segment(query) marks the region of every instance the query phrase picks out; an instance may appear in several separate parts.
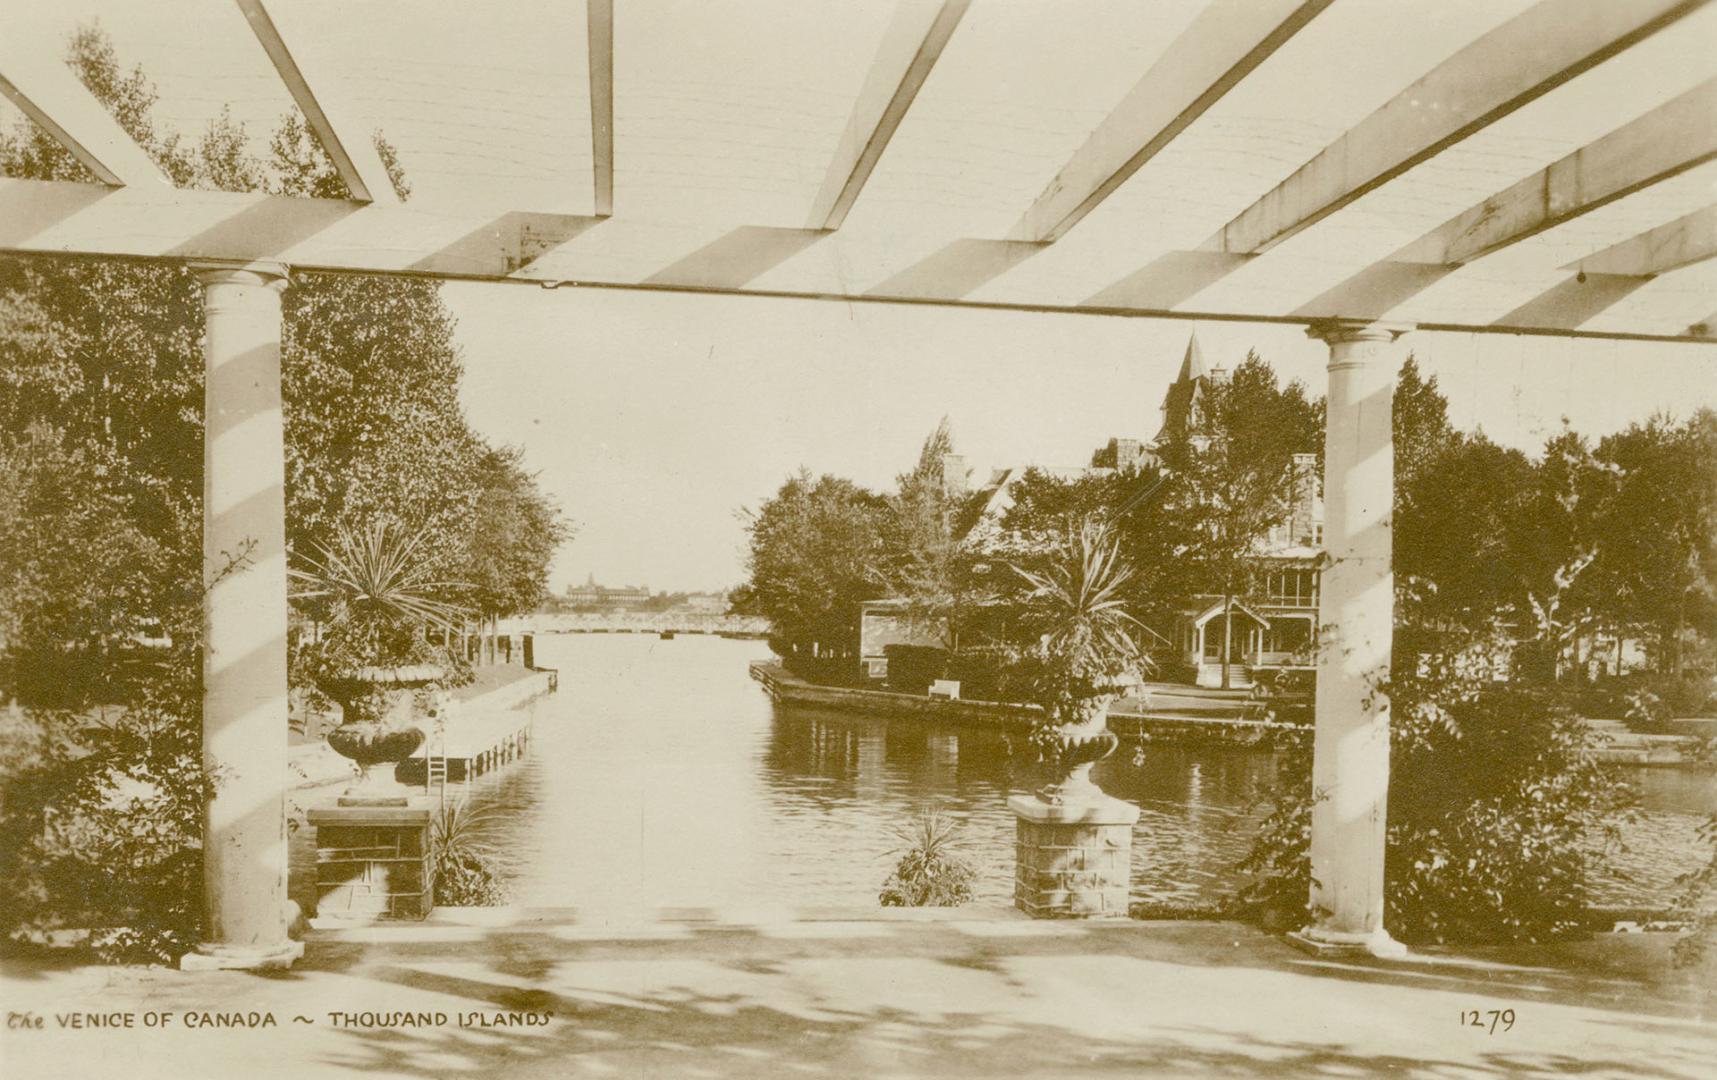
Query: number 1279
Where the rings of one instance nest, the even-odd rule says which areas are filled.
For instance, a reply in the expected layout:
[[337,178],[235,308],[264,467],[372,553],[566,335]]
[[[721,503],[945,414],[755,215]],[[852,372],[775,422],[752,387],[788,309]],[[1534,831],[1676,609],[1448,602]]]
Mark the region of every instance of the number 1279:
[[1509,1031],[1515,1023],[1515,1014],[1512,1008],[1497,1010],[1463,1010],[1460,1014],[1460,1021],[1463,1026],[1475,1027],[1487,1030],[1489,1034],[1495,1034],[1500,1023],[1502,1031]]

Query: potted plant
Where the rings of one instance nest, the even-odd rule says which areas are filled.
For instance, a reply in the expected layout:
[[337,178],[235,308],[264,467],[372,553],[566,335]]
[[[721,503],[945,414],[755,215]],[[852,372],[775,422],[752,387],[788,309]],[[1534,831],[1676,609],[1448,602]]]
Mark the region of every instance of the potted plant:
[[1023,677],[1029,698],[1042,708],[1044,718],[1032,736],[1057,778],[1037,794],[1052,806],[1105,798],[1090,778],[1091,765],[1112,753],[1119,741],[1106,724],[1111,703],[1138,684],[1151,665],[1136,636],[1147,629],[1125,610],[1122,589],[1134,572],[1119,552],[1117,539],[1107,525],[1087,517],[1065,537],[1040,570],[1009,564],[1026,587],[1017,600],[1011,660],[1016,677]]
[[342,723],[328,735],[329,746],[358,765],[360,781],[342,797],[342,803],[403,804],[404,792],[394,781],[391,767],[416,752],[426,733],[413,723],[415,698],[458,681],[464,665],[444,647],[429,641],[428,631],[439,630],[446,641],[464,610],[441,597],[457,585],[432,579],[430,567],[419,553],[421,535],[412,535],[383,520],[363,529],[340,526],[332,546],[298,558],[310,569],[290,571],[301,587],[294,596],[316,616],[320,633],[302,650],[301,659],[317,688],[342,708]]

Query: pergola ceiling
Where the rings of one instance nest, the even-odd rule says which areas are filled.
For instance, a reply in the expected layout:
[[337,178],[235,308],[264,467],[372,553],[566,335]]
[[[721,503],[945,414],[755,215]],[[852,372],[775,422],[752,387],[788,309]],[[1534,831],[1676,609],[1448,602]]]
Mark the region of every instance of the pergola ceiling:
[[[1706,0],[1203,0],[1064,4],[963,0],[807,5],[790,1],[607,0],[486,12],[441,5],[192,0],[173,31],[186,47],[149,65],[190,100],[230,101],[264,125],[295,102],[348,180],[352,202],[174,189],[58,60],[76,16],[35,13],[0,39],[0,92],[85,161],[99,185],[0,179],[0,251],[274,261],[301,267],[530,282],[1138,315],[1304,322],[1339,316],[1473,330],[1717,341],[1717,6]],[[418,193],[403,206],[391,194],[369,136],[379,126],[398,145]],[[248,67],[199,80],[215,51]]]

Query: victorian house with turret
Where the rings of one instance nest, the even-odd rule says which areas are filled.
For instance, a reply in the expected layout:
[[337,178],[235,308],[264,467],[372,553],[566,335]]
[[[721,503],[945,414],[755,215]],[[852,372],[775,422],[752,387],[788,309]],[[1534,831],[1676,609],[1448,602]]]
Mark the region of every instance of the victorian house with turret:
[[[1252,685],[1252,674],[1261,670],[1311,668],[1317,634],[1319,571],[1323,539],[1324,508],[1319,489],[1316,453],[1296,453],[1282,486],[1277,522],[1253,541],[1246,586],[1235,595],[1193,595],[1176,618],[1171,634],[1180,658],[1199,686],[1244,688]],[[1190,338],[1177,376],[1162,399],[1160,432],[1144,451],[1153,459],[1174,431],[1185,431],[1195,451],[1207,450],[1210,437],[1201,433],[1201,402],[1209,387],[1226,381],[1226,370],[1207,366],[1196,335]]]
[[[1320,495],[1315,452],[1297,453],[1282,486],[1276,523],[1254,541],[1244,588],[1233,595],[1193,595],[1167,626],[1152,626],[1159,641],[1169,642],[1183,669],[1202,687],[1248,688],[1256,671],[1311,668],[1318,618],[1317,606],[1324,509]],[[1000,525],[1014,501],[1015,487],[1031,472],[1063,482],[1133,470],[1164,467],[1161,452],[1174,432],[1186,431],[1196,452],[1208,449],[1209,437],[1202,434],[1201,404],[1209,388],[1228,379],[1225,369],[1207,366],[1195,334],[1189,339],[1180,369],[1163,396],[1158,434],[1154,439],[1114,438],[1093,453],[1088,466],[1025,466],[994,469],[985,481],[968,488],[969,469],[964,458],[949,454],[943,461],[944,482],[951,494],[963,498],[973,493],[982,503],[962,541],[975,551],[1005,551],[1010,541]],[[918,625],[906,616],[907,604],[898,598],[866,601],[858,617],[862,669],[874,680],[887,676],[886,649],[892,645],[945,647],[937,628]]]

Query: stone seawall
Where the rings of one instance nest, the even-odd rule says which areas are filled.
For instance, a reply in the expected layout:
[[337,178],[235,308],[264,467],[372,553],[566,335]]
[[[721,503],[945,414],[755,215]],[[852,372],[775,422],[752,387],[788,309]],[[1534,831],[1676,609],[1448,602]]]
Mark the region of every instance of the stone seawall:
[[[875,716],[980,725],[1027,733],[1041,713],[1036,707],[994,702],[954,700],[888,691],[820,685],[805,681],[788,671],[778,660],[752,662],[749,672],[779,704],[864,713]],[[1284,726],[1257,720],[1194,717],[1139,709],[1139,702],[1120,702],[1110,710],[1109,728],[1122,738],[1145,738],[1158,743],[1214,743],[1245,746],[1255,744]]]

